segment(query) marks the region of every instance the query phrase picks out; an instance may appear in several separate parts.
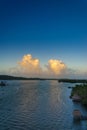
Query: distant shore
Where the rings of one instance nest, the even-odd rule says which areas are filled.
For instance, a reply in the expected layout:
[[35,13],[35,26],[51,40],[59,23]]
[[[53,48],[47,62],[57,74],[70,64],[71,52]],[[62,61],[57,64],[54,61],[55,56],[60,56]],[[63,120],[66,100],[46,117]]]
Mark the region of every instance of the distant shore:
[[31,78],[23,77],[19,77],[6,75],[0,75],[0,80],[57,80],[59,79],[51,78],[40,78],[36,77],[32,78],[31,76]]
[[87,79],[58,79],[59,82],[63,82],[72,83],[87,83]]
[[0,80],[39,80],[41,78],[32,78],[20,77],[13,76],[5,75],[0,75]]
[[85,79],[65,79],[51,78],[45,78],[33,77],[35,78],[29,77],[31,78],[24,77],[20,77],[7,75],[0,75],[0,80],[57,80],[60,84],[61,82],[70,83],[87,83],[87,80]]

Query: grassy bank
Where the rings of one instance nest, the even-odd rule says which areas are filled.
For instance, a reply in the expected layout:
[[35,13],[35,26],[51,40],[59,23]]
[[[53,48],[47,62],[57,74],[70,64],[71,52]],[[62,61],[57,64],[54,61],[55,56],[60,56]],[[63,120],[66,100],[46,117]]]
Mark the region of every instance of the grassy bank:
[[87,84],[80,84],[82,85],[77,85],[73,88],[72,89],[71,93],[71,97],[75,95],[73,94],[78,94],[81,98],[81,103],[86,106],[87,106]]

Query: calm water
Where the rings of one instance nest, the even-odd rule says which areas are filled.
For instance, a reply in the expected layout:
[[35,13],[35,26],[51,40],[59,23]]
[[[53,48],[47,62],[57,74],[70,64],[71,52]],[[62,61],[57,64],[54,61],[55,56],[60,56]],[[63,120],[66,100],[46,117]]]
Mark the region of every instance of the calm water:
[[68,89],[68,86],[74,85],[73,84],[69,84],[63,83],[64,84],[59,83],[56,81],[50,81],[44,80],[46,81],[6,81],[8,82],[8,86],[4,87],[0,87],[0,130],[87,130],[87,121],[75,122],[73,120],[72,111],[77,108],[79,108],[83,114],[87,114],[87,113],[86,109],[81,106],[80,104],[76,104],[71,101],[71,99],[69,99],[71,89]]

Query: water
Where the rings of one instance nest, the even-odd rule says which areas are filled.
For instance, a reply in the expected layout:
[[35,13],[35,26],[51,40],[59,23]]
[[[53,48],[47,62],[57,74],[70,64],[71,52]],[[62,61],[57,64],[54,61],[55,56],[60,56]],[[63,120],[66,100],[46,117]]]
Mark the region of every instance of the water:
[[34,80],[36,81],[30,80],[32,81],[7,81],[8,83],[9,84],[5,87],[0,87],[0,130],[87,130],[87,121],[75,122],[74,123],[72,114],[73,110],[77,108],[80,109],[83,114],[87,114],[87,110],[79,104],[77,104],[73,103],[69,97],[70,95],[71,89],[67,89],[69,88],[67,87],[75,84],[59,83],[56,81],[50,81],[44,80],[46,81],[40,80]]

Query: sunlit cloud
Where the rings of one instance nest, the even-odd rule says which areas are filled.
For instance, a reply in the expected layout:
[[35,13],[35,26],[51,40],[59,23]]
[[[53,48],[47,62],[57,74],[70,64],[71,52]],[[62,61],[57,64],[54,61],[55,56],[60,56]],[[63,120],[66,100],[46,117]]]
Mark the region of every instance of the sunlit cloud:
[[75,70],[71,68],[67,67],[67,65],[63,62],[61,60],[55,59],[49,59],[47,63],[47,64],[44,65],[44,67],[41,66],[40,61],[38,58],[31,57],[33,56],[30,54],[26,54],[28,55],[24,55],[20,61],[18,62],[16,67],[12,68],[9,69],[8,74],[10,73],[12,75],[18,76],[33,77],[49,78],[75,78],[79,77],[84,76],[84,73],[86,77],[87,76],[87,72],[85,73],[80,72],[79,70]]
[[40,68],[40,63],[39,59],[31,57],[33,56],[29,54],[28,55],[24,55],[22,59],[22,61],[18,62],[18,67],[20,72],[21,69],[21,73],[24,73],[22,74],[29,76],[27,75],[32,76],[39,76],[42,71],[41,66]]
[[54,75],[59,75],[63,73],[64,73],[65,69],[66,71],[66,66],[62,61],[54,59],[50,59],[48,62],[48,65],[46,65],[48,73],[50,73]]
[[10,69],[10,71],[12,74],[24,76],[31,77],[50,77],[48,78],[53,77],[57,77],[61,75],[64,75],[66,68],[66,66],[62,61],[54,59],[50,59],[46,65],[45,64],[43,69],[40,64],[40,60],[37,58],[33,58],[31,54],[26,54],[28,55],[24,55],[21,61],[18,62],[18,66],[12,69]]

